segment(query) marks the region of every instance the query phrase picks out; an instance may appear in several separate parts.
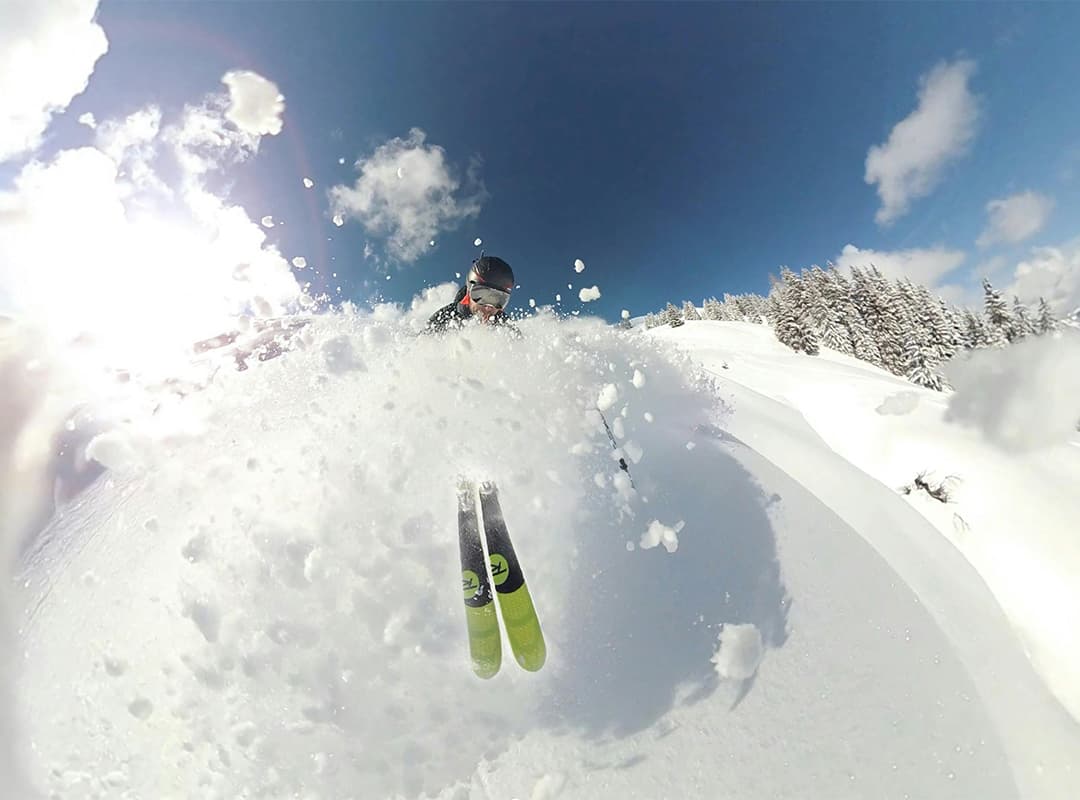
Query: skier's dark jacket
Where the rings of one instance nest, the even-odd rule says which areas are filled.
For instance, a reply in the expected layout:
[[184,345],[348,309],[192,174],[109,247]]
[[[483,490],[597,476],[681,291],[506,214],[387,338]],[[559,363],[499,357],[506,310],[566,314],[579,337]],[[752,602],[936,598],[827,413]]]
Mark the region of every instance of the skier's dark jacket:
[[[429,319],[426,328],[426,332],[434,333],[460,327],[472,317],[472,311],[467,293],[467,287],[462,286],[458,291],[453,301],[435,312]],[[521,333],[509,320],[504,311],[500,309],[489,319],[489,324],[503,326],[516,335],[520,337]]]

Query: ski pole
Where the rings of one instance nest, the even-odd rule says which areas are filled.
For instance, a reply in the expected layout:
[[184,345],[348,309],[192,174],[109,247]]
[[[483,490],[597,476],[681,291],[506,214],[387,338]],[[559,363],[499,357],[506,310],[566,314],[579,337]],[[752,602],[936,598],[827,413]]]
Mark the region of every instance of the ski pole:
[[[599,407],[594,408],[601,417],[610,442],[614,450],[618,453],[618,446],[612,431]],[[625,459],[620,454],[619,461],[619,465],[622,470],[625,471],[630,481],[632,487],[636,492],[636,486],[634,482],[627,463]]]

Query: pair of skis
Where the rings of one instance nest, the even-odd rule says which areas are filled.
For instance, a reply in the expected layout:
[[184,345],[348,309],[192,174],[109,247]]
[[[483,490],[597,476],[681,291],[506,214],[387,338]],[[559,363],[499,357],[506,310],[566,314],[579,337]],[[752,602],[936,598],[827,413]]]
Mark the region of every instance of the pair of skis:
[[[477,485],[463,478],[458,485],[458,520],[463,589],[470,653],[474,672],[482,679],[492,678],[501,667],[502,647],[499,623],[495,607],[496,596],[512,652],[519,665],[529,671],[540,670],[546,658],[546,647],[536,612],[504,520],[495,483],[487,482]],[[477,493],[479,493],[479,516],[477,509]]]

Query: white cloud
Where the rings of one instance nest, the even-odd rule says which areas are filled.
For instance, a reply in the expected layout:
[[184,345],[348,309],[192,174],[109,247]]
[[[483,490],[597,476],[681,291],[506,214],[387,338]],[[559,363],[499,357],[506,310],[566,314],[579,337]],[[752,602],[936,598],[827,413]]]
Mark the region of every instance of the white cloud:
[[96,119],[93,113],[89,112],[85,112],[78,117],[78,122],[83,125],[91,129],[95,129],[97,125]]
[[247,133],[257,135],[277,135],[283,128],[282,116],[285,107],[284,98],[276,84],[253,71],[231,71],[223,76],[222,81],[228,87],[229,103],[225,117],[239,129]]
[[1028,257],[1017,265],[1012,277],[1012,283],[1003,289],[1007,295],[1015,295],[1025,302],[1031,302],[1044,297],[1057,313],[1068,313],[1080,306],[1080,239],[1075,239],[1070,242],[1054,247],[1039,247],[1032,249]]
[[378,147],[370,157],[356,163],[360,175],[353,186],[337,185],[330,189],[329,194],[334,215],[357,219],[369,234],[387,237],[387,249],[392,258],[410,263],[426,252],[429,242],[442,231],[452,229],[465,219],[477,216],[487,193],[470,170],[466,193],[446,162],[445,152],[441,147],[426,144],[426,134],[415,127],[405,139],[395,138]]
[[[150,106],[118,121],[106,120],[97,127],[96,146],[63,151],[50,161],[26,164],[8,190],[0,190],[0,308],[42,326],[59,343],[81,336],[107,354],[109,363],[154,369],[163,352],[187,354],[192,341],[219,333],[239,312],[279,313],[301,295],[288,263],[273,247],[266,246],[264,233],[244,210],[207,191],[202,182],[206,174],[252,154],[260,137],[238,131],[224,118],[224,100],[219,96],[194,109],[186,108],[179,124],[165,124],[161,110]],[[179,159],[180,175],[167,186],[159,166],[171,145]]]
[[579,292],[579,298],[581,302],[590,302],[599,299],[601,295],[600,291],[596,285],[588,288],[582,288]]
[[574,263],[574,268],[577,273],[583,272],[585,268],[584,262],[580,259],[576,259]]
[[0,163],[36,149],[54,113],[63,111],[75,96],[85,89],[96,62],[109,49],[105,33],[94,21],[98,4],[97,0],[64,0],[60,2],[33,0],[4,0],[2,7],[3,22],[0,26]]
[[980,236],[977,241],[978,246],[983,247],[995,244],[1014,244],[1024,241],[1039,232],[1045,225],[1054,207],[1054,199],[1031,191],[1026,191],[1008,197],[990,201],[986,206],[989,219],[988,227]]
[[886,276],[893,279],[907,277],[917,283],[932,287],[961,264],[966,257],[964,252],[940,247],[925,249],[912,249],[897,251],[879,251],[859,248],[849,243],[833,262],[839,267],[864,267],[875,266]]
[[961,60],[950,64],[942,62],[920,78],[919,103],[915,110],[895,126],[884,144],[871,146],[866,159],[865,182],[876,185],[882,204],[876,215],[876,221],[884,226],[906,214],[912,201],[929,194],[939,183],[944,167],[965,153],[974,136],[979,112],[976,97],[970,92],[968,84],[975,70],[974,61]]

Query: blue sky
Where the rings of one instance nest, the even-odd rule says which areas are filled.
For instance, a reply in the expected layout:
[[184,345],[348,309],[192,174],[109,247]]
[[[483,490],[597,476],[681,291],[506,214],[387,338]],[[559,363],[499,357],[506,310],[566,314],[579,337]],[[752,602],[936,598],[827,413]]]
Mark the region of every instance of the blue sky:
[[[909,271],[956,299],[966,298],[981,273],[1029,295],[1058,291],[1062,304],[1080,300],[1080,50],[1080,4],[853,4],[197,3],[103,2],[96,17],[110,43],[83,92],[51,126],[42,155],[88,138],[77,117],[91,111],[98,120],[123,116],[152,101],[167,112],[219,88],[224,72],[251,69],[276,84],[286,100],[282,133],[262,138],[258,157],[229,173],[230,193],[256,220],[268,214],[283,222],[268,233],[287,256],[302,255],[344,298],[406,301],[422,287],[454,279],[477,253],[473,240],[514,264],[520,285],[514,304],[549,303],[561,292],[564,311],[580,309],[615,320],[624,307],[636,315],[687,299],[768,289],[768,274],[837,259],[849,244],[849,260],[872,259],[894,272]],[[331,222],[330,186],[356,187],[355,161],[370,161],[393,139],[402,140],[396,154],[442,148],[446,168],[462,185],[441,197],[451,208],[422,255],[395,256],[386,234],[366,231],[362,215],[351,215],[340,229]],[[894,129],[920,107],[920,87],[932,96],[908,139],[888,148]],[[867,182],[868,153],[883,146],[881,182]],[[888,180],[902,197],[887,214],[879,191]],[[587,306],[577,301],[578,288],[597,284],[603,296]],[[577,257],[588,266],[581,276],[572,269]],[[988,204],[998,202],[995,230]],[[1017,277],[1020,263],[1037,265]]]

